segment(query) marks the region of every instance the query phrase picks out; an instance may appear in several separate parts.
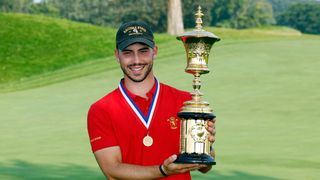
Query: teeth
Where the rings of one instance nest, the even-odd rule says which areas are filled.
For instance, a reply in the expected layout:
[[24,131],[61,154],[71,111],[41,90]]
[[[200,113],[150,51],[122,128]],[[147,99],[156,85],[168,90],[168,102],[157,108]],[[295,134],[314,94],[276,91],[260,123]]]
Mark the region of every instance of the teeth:
[[131,66],[130,69],[134,71],[142,70],[144,66]]

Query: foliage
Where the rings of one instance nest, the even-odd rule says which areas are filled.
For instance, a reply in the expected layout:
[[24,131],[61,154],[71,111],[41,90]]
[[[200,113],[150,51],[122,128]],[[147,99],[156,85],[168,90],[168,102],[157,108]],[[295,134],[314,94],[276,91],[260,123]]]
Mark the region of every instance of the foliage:
[[[58,0],[44,0],[39,3],[34,3],[30,0],[13,0],[15,1],[8,4],[21,4],[22,1],[29,1],[28,3],[24,3],[24,10],[14,9],[12,8],[7,11],[20,12],[24,12],[54,16],[58,16],[77,21],[90,23],[98,25],[104,25],[113,27],[117,27],[123,22],[131,20],[142,20],[149,23],[155,31],[160,32],[166,31],[167,25],[167,1],[133,0],[94,0],[90,1],[86,0],[72,0],[68,1]],[[220,26],[238,28],[244,28],[272,24],[273,20],[272,8],[266,0],[239,0],[235,1],[231,0],[201,0],[197,1],[189,0],[182,0],[184,19],[184,23],[186,28],[194,27],[195,21],[194,14],[199,4],[205,14],[203,21],[206,26],[218,25]],[[0,6],[6,7],[8,2]]]
[[183,10],[183,16],[184,24],[185,28],[191,28],[195,27],[195,13],[199,5],[200,7],[201,5],[201,9],[204,15],[203,18],[203,24],[206,26],[210,26],[211,24],[212,18],[211,11],[213,7],[213,0],[200,0],[196,1],[192,0],[182,0]]
[[288,9],[288,10],[283,13],[279,18],[279,24],[284,25],[290,26],[299,30],[302,32],[307,33],[316,34],[320,34],[320,18],[319,20],[320,14],[320,2],[318,3],[297,4],[291,5]]
[[240,29],[252,27],[258,27],[264,25],[269,25],[274,24],[273,12],[271,4],[264,0],[239,0],[235,1],[231,0],[218,0],[214,2],[214,7],[212,10],[212,25],[218,26],[235,28]]
[[39,14],[48,15],[56,17],[59,17],[60,15],[60,10],[54,4],[50,3],[46,2],[48,1],[44,1],[41,3],[31,3],[31,4],[28,9],[28,12],[32,14]]
[[279,16],[280,15],[286,11],[290,6],[298,3],[308,3],[316,1],[314,0],[268,0],[271,4],[273,8],[275,18],[276,18],[277,21]]
[[83,0],[64,1],[58,0],[48,0],[48,3],[50,3],[57,7],[60,11],[60,16],[76,21],[85,22],[94,24],[99,25],[106,25],[114,27],[117,27],[124,22],[131,20],[140,20],[148,22],[155,30],[160,31],[166,31],[166,1],[160,1],[138,0],[133,1],[123,0],[91,0],[93,1]]
[[194,14],[196,9],[198,5],[200,5],[205,15],[203,20],[205,25],[210,26],[215,26],[235,28],[240,29],[252,27],[256,27],[264,25],[269,25],[274,24],[272,5],[268,1],[262,0],[210,0],[212,1],[202,0],[197,1],[189,0],[183,0],[184,19],[184,23],[187,28],[194,27]]
[[0,12],[28,12],[28,10],[33,1],[34,0],[0,0]]
[[[123,22],[131,20],[142,20],[147,22],[151,25],[153,30],[157,32],[165,32],[167,28],[167,0],[156,1],[144,0],[71,0],[66,1],[62,0],[43,0],[39,3],[35,3],[31,0],[0,0],[0,11],[5,12],[19,12],[36,14],[40,14],[57,17],[62,17],[76,21],[89,23],[97,25],[108,26],[116,28],[120,26]],[[316,0],[200,0],[196,1],[192,0],[182,0],[184,28],[192,28],[195,24],[195,19],[194,14],[199,4],[205,14],[203,21],[205,26],[213,26],[226,27],[240,29],[272,25],[277,23],[282,25],[284,24],[293,27],[297,26],[288,22],[284,22],[286,18],[281,15],[291,6],[297,4],[302,5],[307,3],[316,2]],[[317,28],[317,24],[311,25],[304,23],[299,25],[299,29],[304,29]],[[317,32],[318,29],[313,29],[306,32]],[[290,10],[300,10],[298,7]],[[291,14],[288,12],[286,16]]]

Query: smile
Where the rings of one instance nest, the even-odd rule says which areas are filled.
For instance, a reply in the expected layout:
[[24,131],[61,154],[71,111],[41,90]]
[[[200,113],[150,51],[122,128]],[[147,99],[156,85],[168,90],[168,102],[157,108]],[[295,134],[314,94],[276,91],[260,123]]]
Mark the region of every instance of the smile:
[[136,71],[140,71],[146,66],[144,65],[129,65],[129,67],[128,67],[131,71],[136,72]]

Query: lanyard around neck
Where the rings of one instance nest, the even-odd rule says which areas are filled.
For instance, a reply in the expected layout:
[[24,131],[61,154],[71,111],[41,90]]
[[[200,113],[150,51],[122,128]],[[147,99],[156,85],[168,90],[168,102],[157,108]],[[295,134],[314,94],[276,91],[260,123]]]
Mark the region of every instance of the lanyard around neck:
[[157,103],[158,98],[160,89],[160,84],[156,78],[155,80],[156,86],[156,90],[152,98],[151,104],[148,113],[146,117],[139,108],[128,94],[128,93],[123,86],[122,82],[120,80],[119,88],[121,93],[131,108],[135,113],[140,120],[145,126],[147,128],[149,128],[155,109],[155,107]]

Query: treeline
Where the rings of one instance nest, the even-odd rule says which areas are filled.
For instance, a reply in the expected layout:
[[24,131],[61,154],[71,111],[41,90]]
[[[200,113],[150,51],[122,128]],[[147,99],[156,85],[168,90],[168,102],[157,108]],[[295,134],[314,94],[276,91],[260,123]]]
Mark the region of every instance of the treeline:
[[[200,0],[196,1],[192,0],[182,0],[184,25],[187,28],[194,27],[194,13],[199,4],[202,8],[205,15],[203,21],[206,26],[215,26],[241,29],[246,28],[277,24],[289,26],[297,29],[305,33],[309,33],[320,34],[320,2],[315,0]],[[36,14],[42,14],[51,16],[67,18],[72,20],[106,26],[118,27],[122,22],[132,20],[144,20],[151,24],[154,30],[160,32],[166,31],[167,25],[167,0],[43,0],[36,3],[34,0],[0,0],[0,11],[5,12],[18,12]]]

